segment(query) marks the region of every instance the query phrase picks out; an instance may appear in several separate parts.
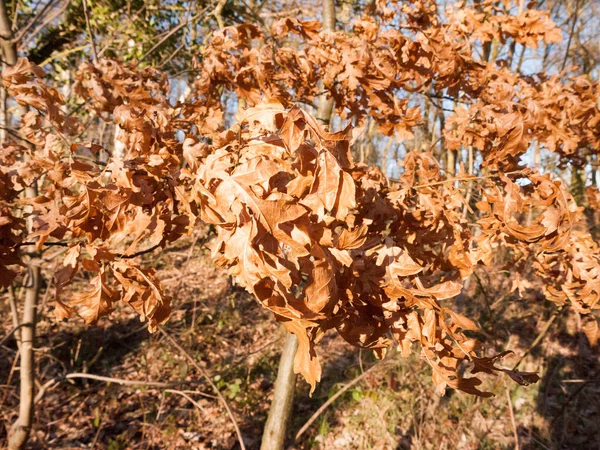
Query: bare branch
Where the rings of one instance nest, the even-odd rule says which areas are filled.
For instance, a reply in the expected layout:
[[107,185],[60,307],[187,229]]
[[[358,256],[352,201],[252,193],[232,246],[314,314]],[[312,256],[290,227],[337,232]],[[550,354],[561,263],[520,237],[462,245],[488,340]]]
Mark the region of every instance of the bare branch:
[[[55,0],[49,0],[43,7],[29,22],[27,25],[20,29],[18,35],[14,39],[15,42],[20,42],[25,35],[26,35],[30,28],[37,24],[39,20],[43,17],[46,12],[54,4]],[[17,16],[15,13],[13,24],[13,30],[15,22]],[[36,7],[37,9],[37,4]]]
[[182,22],[173,28],[142,56],[139,61],[141,62],[143,61],[168,39],[184,27],[190,23],[194,23],[202,17],[206,12],[215,2],[212,2],[204,8],[198,13],[192,17],[182,21]]
[[24,34],[20,34],[19,38],[14,40],[15,42],[19,41],[19,50],[23,49],[29,42],[33,39],[47,26],[57,18],[65,11],[69,4],[69,0],[65,0],[60,7],[47,17],[47,19],[42,23],[32,32],[31,32],[27,38],[24,38]]
[[87,5],[87,0],[83,0],[83,8],[86,24],[87,29],[93,57],[94,62],[98,62],[98,53],[96,48],[95,41],[90,22],[89,17]]

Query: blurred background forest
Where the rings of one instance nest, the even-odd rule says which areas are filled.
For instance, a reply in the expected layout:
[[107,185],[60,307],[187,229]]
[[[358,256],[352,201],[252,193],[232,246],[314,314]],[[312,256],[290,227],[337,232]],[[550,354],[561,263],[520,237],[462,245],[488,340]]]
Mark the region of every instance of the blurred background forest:
[[[478,319],[489,346],[499,352],[509,347],[516,352],[505,360],[509,367],[522,358],[521,369],[538,372],[543,380],[527,388],[506,382],[503,378],[486,379],[486,388],[497,394],[489,400],[451,391],[439,397],[430,381],[431,368],[416,356],[404,358],[392,353],[385,364],[361,376],[377,362],[371,353],[356,349],[337,337],[326,337],[322,347],[324,378],[310,399],[307,385],[299,380],[290,438],[290,448],[349,449],[488,449],[505,448],[538,449],[592,449],[600,446],[600,365],[598,350],[588,345],[578,314],[547,302],[525,266],[518,275],[533,280],[521,296],[514,288],[515,272],[498,253],[490,270],[477,269],[456,301],[457,308]],[[81,449],[237,448],[236,432],[208,386],[194,367],[160,335],[151,335],[133,312],[123,307],[91,328],[76,320],[57,324],[53,312],[51,275],[43,273],[35,360],[39,393],[30,448]],[[289,16],[304,20],[324,20],[324,9],[332,7],[334,29],[351,32],[351,20],[369,11],[373,1],[312,0],[284,1],[227,0],[209,1],[109,0],[87,2],[89,27],[80,0],[0,0],[0,29],[4,54],[13,50],[41,66],[60,90],[73,114],[81,113],[70,93],[77,69],[92,56],[92,41],[98,56],[155,67],[168,75],[173,103],[187,98],[202,62],[201,55],[213,30],[242,23],[254,23],[268,36],[273,21]],[[248,293],[233,284],[224,270],[213,266],[208,249],[215,230],[199,225],[192,236],[142,257],[145,266],[160,269],[160,281],[174,298],[173,313],[165,327],[206,372],[232,405],[248,448],[258,448],[284,334]],[[521,74],[570,72],[597,81],[600,74],[600,2],[596,0],[541,0],[535,7],[548,10],[563,33],[562,41],[530,49],[510,40],[476,47],[481,61],[500,61]],[[401,176],[403,156],[412,149],[431,150],[449,176],[464,171],[478,176],[482,157],[473,149],[447,150],[441,134],[447,115],[462,103],[458,97],[404,93],[411,106],[420,106],[424,120],[412,138],[401,140],[381,135],[370,118],[352,150],[356,160],[379,167],[391,180]],[[18,343],[8,335],[14,324],[11,308],[20,308],[21,288],[1,294],[0,397],[0,447],[5,443],[8,428],[18,414]],[[530,148],[523,158],[527,165],[564,180],[579,204],[584,206],[596,238],[596,212],[586,195],[586,186],[600,186],[600,167],[596,156],[582,152],[577,165],[563,163],[557,155],[538,145]],[[89,114],[81,137],[117,154],[121,151],[117,126]],[[65,373],[85,373],[120,379],[173,384],[172,388],[133,385],[79,378],[54,384],[53,378]],[[325,401],[358,377],[362,378],[316,417],[316,421],[294,442],[293,437]],[[11,132],[11,109],[17,108],[1,90],[0,141]],[[224,125],[231,125],[240,105],[235,93],[223,89]],[[48,247],[42,257],[51,265],[61,258],[65,249]],[[526,5],[498,2],[498,6],[515,12]],[[343,120],[333,116],[331,129],[341,129]],[[318,104],[301,105],[314,114]],[[440,12],[451,2],[438,1]],[[83,288],[88,280],[75,280]],[[186,387],[173,387],[185,380]]]

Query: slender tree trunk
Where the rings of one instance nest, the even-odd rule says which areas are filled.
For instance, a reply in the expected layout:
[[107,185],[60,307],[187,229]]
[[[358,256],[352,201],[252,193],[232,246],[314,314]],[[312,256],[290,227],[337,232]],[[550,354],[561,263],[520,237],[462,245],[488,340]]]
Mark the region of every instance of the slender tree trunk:
[[5,142],[8,134],[9,124],[9,120],[7,106],[7,93],[4,87],[0,84],[0,144]]
[[[39,264],[40,260],[36,256],[35,246],[28,246],[22,250],[32,255],[27,267],[27,276],[25,280],[25,298],[22,317],[20,324],[20,366],[19,370],[20,378],[19,416],[10,429],[8,439],[8,450],[20,450],[24,448],[32,428],[34,415],[35,381],[35,358],[33,350],[35,346],[38,301],[41,282],[41,269]],[[35,185],[26,189],[26,198],[33,198],[37,196],[37,189]],[[32,223],[32,216],[27,219],[27,232],[31,233]]]
[[[335,10],[335,0],[322,0],[323,11],[322,9],[323,31],[326,33],[331,33],[335,32],[336,15]],[[320,97],[317,112],[317,119],[323,123],[329,125],[332,117],[333,105],[333,98],[324,93]],[[323,83],[319,81],[319,85],[321,92],[324,88]]]
[[[317,111],[317,119],[325,125],[329,126],[331,120],[333,108],[333,97],[327,97],[327,94],[323,93],[321,97]],[[319,86],[323,89],[323,85],[322,82],[319,82]]]
[[[424,102],[424,106],[423,117],[425,124],[423,128],[423,143],[419,146],[416,147],[421,149],[419,150],[426,151],[430,147],[430,143],[434,141],[432,136],[435,134],[435,114],[433,121],[430,121],[431,109],[430,101],[426,98]],[[434,123],[432,127],[430,127],[430,123]]]
[[[462,218],[466,219],[468,212],[469,207],[469,203],[471,200],[473,188],[473,182],[469,180],[467,187],[467,192],[465,198],[465,203],[462,214]],[[474,151],[472,146],[469,146],[468,149],[468,168],[467,166],[468,175],[472,176],[474,173]]]
[[9,435],[8,450],[16,450],[24,448],[31,430],[34,416],[35,374],[34,348],[36,329],[36,313],[40,284],[40,267],[30,264],[25,296],[24,309],[21,324],[20,373],[20,393],[19,414],[18,418],[12,426]]
[[585,191],[585,183],[583,173],[581,168],[571,165],[571,193],[579,206],[588,206],[584,195]]
[[592,170],[592,183],[596,188],[600,188],[598,180],[599,170],[600,167],[597,155],[591,155],[590,159]]
[[439,125],[440,141],[437,149],[433,149],[434,154],[439,162],[443,167],[444,161],[443,163],[444,149],[444,140],[445,118],[443,110],[438,110],[438,114],[437,118],[439,119]]
[[115,126],[113,138],[113,145],[112,158],[117,161],[121,161],[125,158],[126,145],[119,139],[124,133],[121,127],[117,124]]
[[[269,414],[264,429],[261,450],[282,450],[284,445],[288,421],[293,408],[293,401],[296,379],[294,371],[294,360],[298,344],[296,336],[288,332],[283,348],[274,389],[274,396],[269,410]],[[334,33],[336,20],[334,0],[323,0],[323,28],[326,33]],[[333,110],[333,99],[322,93],[319,99],[317,114],[317,119],[326,124],[330,123]],[[322,81],[319,85],[323,90]]]
[[[509,55],[507,59],[508,63],[508,67],[511,68],[513,64],[514,57],[516,49],[516,41],[513,39],[510,45],[509,50]],[[525,4],[524,0],[519,0],[518,12],[518,16],[522,14],[524,10]],[[521,56],[523,56],[523,53],[521,53]],[[519,68],[520,66],[521,62],[520,64],[519,62]]]
[[[16,47],[12,40],[13,37],[12,28],[6,9],[6,3],[4,0],[0,0],[0,46],[2,53],[2,67],[11,66],[15,64],[17,60],[17,56]],[[0,143],[5,142],[8,135],[8,131],[10,123],[7,108],[7,94],[4,86],[0,82],[0,109]]]
[[371,118],[368,125],[367,132],[365,138],[366,140],[364,150],[364,154],[362,155],[361,162],[365,163],[369,166],[372,162],[373,156],[373,141],[375,133],[376,128],[376,124],[375,120]]
[[383,147],[381,158],[381,169],[384,175],[387,177],[387,168],[388,154],[391,147],[394,141],[394,136],[393,136],[389,138],[388,142],[384,148]]
[[17,52],[15,43],[13,41],[12,25],[8,17],[6,6],[6,1],[2,0],[0,2],[0,39],[3,56],[3,62],[7,65],[14,65],[17,60]]
[[[28,274],[25,283],[25,299],[21,324],[20,365],[20,392],[19,415],[9,432],[8,445],[8,450],[20,450],[25,446],[32,427],[34,414],[35,378],[35,363],[33,349],[35,345],[36,312],[38,301],[40,285],[40,266],[34,261],[30,261],[27,268]],[[3,67],[15,65],[17,61],[17,48],[13,38],[12,26],[7,13],[5,0],[0,0],[0,38],[2,53]],[[2,111],[0,119],[2,126],[9,127],[9,119],[7,113],[7,97],[5,91],[2,96]],[[37,189],[35,185],[26,189],[25,195],[29,198],[37,196]],[[35,255],[35,248],[28,247],[21,250]],[[27,231],[31,231],[32,222],[30,217],[27,224]],[[6,130],[2,130],[2,141],[6,136]],[[24,107],[21,112],[22,116],[26,112]]]
[[[565,69],[569,56],[570,49],[573,37],[575,32],[575,28],[579,18],[580,0],[576,0],[575,5],[575,10],[573,14],[573,20],[571,25],[570,32],[568,37],[566,49],[562,65],[560,70],[562,71]],[[569,12],[571,16],[571,8],[572,4],[568,1],[567,5]]]
[[323,30],[332,34],[335,30],[336,20],[335,0],[322,0],[322,20]]
[[274,388],[274,392],[263,434],[260,450],[280,450],[284,448],[287,426],[293,407],[293,402],[296,379],[296,375],[294,372],[294,360],[298,345],[298,341],[295,335],[291,333],[287,333],[279,364],[278,373]]
[[446,170],[447,176],[451,177],[455,176],[456,172],[456,157],[457,151],[451,150],[447,150],[447,154],[446,155],[447,159],[446,164]]

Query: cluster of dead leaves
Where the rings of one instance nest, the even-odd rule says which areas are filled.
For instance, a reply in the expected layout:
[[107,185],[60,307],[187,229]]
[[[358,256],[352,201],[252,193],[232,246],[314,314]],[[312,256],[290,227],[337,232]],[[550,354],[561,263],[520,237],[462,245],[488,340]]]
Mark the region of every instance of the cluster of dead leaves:
[[[44,73],[38,67],[21,58],[16,66],[3,70],[3,82],[9,93],[30,110],[21,117],[25,136],[37,136],[23,145],[13,142],[2,143],[2,178],[7,184],[2,197],[5,202],[11,201],[10,207],[21,209],[5,224],[23,228],[16,216],[26,214],[32,222],[26,241],[34,240],[39,251],[49,239],[69,243],[65,259],[56,272],[57,316],[63,318],[75,313],[91,323],[112,310],[112,305],[120,300],[130,304],[153,329],[168,317],[170,300],[162,292],[158,281],[151,271],[142,269],[130,257],[142,247],[154,247],[176,239],[187,232],[194,219],[187,214],[178,213],[174,177],[178,178],[183,147],[165,124],[166,110],[150,116],[152,104],[150,90],[146,90],[147,96],[140,96],[137,101],[147,100],[142,110],[139,103],[129,102],[121,97],[109,96],[111,120],[121,123],[127,151],[125,159],[112,159],[105,165],[89,161],[103,149],[92,143],[70,144],[78,128],[76,121],[67,119],[61,107],[65,103],[56,90],[44,86],[38,77]],[[64,288],[79,271],[90,279],[91,290],[81,293],[64,293]],[[12,184],[23,190],[37,183],[42,187],[36,197],[18,199],[9,193]],[[14,235],[3,240],[3,252],[12,252],[13,257],[25,234],[9,230]],[[95,86],[95,99],[101,99],[101,89]],[[107,69],[115,67],[114,63],[106,62]]]
[[[17,198],[17,193],[9,176],[0,170],[0,288],[5,289],[9,287],[17,274],[15,270],[11,270],[11,267],[18,266],[22,264],[21,258],[18,251],[20,245],[26,233],[25,220],[16,216],[13,206]],[[0,165],[5,162],[0,158]]]
[[[514,264],[521,268],[528,263],[532,263],[535,273],[543,282],[544,297],[560,306],[568,305],[581,314],[586,325],[585,330],[590,342],[594,346],[600,337],[593,311],[597,307],[600,291],[600,249],[589,232],[583,213],[564,184],[558,181],[553,181],[548,174],[544,175],[527,172],[520,176],[520,181],[528,180],[529,184],[520,186],[505,176],[500,177],[501,183],[484,189],[484,199],[476,205],[483,215],[479,222],[482,227],[482,234],[476,238],[478,256],[483,264],[491,264],[494,249],[500,247],[511,249]],[[531,286],[529,281],[520,277],[517,273],[512,287],[521,294]]]
[[[411,155],[404,181],[400,188],[389,189],[382,173],[354,163],[350,151],[351,129],[333,133],[325,131],[312,116],[297,108],[288,111],[276,100],[238,113],[238,131],[226,133],[200,166],[192,195],[200,205],[202,220],[217,226],[218,236],[213,245],[213,257],[218,264],[229,267],[231,274],[300,339],[294,367],[313,387],[320,378],[321,370],[315,346],[327,330],[335,328],[341,336],[353,345],[373,349],[381,358],[394,339],[404,355],[410,354],[412,343],[419,343],[424,356],[434,369],[434,380],[440,387],[448,386],[481,395],[488,395],[476,389],[481,380],[459,374],[459,364],[466,359],[474,362],[474,370],[498,370],[490,359],[476,357],[477,341],[462,332],[478,330],[473,321],[443,305],[443,301],[459,295],[462,287],[456,274],[443,273],[440,261],[449,248],[465,234],[457,211],[444,203],[449,196],[414,191],[414,181],[427,170],[440,176],[437,163],[426,155]],[[533,379],[533,375],[521,374],[519,379]]]
[[549,76],[542,74],[523,75],[510,70],[505,60],[489,61],[475,55],[475,45],[507,41],[530,48],[561,41],[561,32],[543,10],[527,9],[515,15],[507,14],[511,2],[502,4],[488,0],[472,6],[450,6],[445,10],[446,22],[441,21],[434,1],[379,2],[376,14],[358,17],[351,22],[352,32],[321,33],[319,22],[285,18],[274,23],[267,38],[257,27],[247,24],[226,28],[215,33],[204,50],[198,66],[199,74],[187,115],[205,135],[222,132],[223,90],[232,92],[250,106],[258,104],[264,96],[278,98],[288,107],[301,103],[312,104],[320,94],[333,98],[337,116],[359,127],[368,116],[376,121],[379,131],[400,141],[413,138],[413,128],[423,124],[419,105],[423,95],[456,100],[459,106],[447,119],[443,133],[449,149],[472,146],[481,151],[486,165],[501,165],[504,171],[516,167],[520,157],[534,141],[570,160],[600,151],[599,84],[583,77],[569,77],[567,72]]

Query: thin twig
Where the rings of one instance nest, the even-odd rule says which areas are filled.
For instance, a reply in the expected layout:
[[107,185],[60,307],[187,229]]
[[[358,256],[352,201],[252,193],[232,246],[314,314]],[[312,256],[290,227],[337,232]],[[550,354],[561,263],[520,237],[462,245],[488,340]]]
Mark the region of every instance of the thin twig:
[[[57,376],[51,379],[42,385],[35,399],[36,404],[42,399],[46,391],[54,385],[61,382],[74,379],[90,379],[109,383],[113,383],[125,386],[133,386],[146,387],[150,389],[159,388],[171,388],[190,383],[185,381],[164,383],[165,382],[146,381],[130,380],[85,373],[69,373],[69,374]],[[202,394],[206,396],[211,397],[209,394]]]
[[[187,270],[189,266],[188,265],[193,255],[194,250],[200,236],[197,234],[189,248],[187,256],[185,261],[181,270],[181,276],[177,285],[174,292],[179,292],[181,287],[182,281],[186,274]],[[197,297],[194,297],[194,303],[192,313],[192,318],[190,326],[190,331],[192,331],[194,327],[196,319],[196,313]],[[206,236],[203,240],[204,241],[206,240]]]
[[90,46],[90,44],[85,44],[80,46],[74,47],[55,54],[53,53],[49,56],[43,61],[38,66],[43,67],[51,62],[64,56],[67,56],[73,53],[84,50]]
[[518,431],[515,418],[511,397],[510,392],[508,385],[506,381],[506,377],[503,377],[507,399],[509,414],[513,431],[515,441],[515,445],[514,450],[520,450]]
[[524,353],[520,357],[514,366],[512,370],[516,370],[520,364],[531,352],[541,341],[548,331],[553,323],[563,310],[563,306],[557,308],[551,317],[546,323],[536,338]]
[[27,139],[23,137],[16,131],[11,128],[5,127],[1,127],[0,125],[0,129],[5,131],[10,134],[17,139],[18,139],[28,144],[33,145],[34,145],[32,142]]
[[[564,306],[561,306],[555,311],[551,317],[546,323],[542,329],[538,334],[535,339],[525,352],[521,355],[513,367],[512,371],[516,371],[521,363],[542,340],[549,330],[552,324],[563,310]],[[501,382],[499,378],[492,391],[495,395],[500,385]]]
[[375,371],[375,370],[384,366],[385,362],[379,362],[377,363],[345,385],[322,405],[309,419],[300,429],[296,435],[295,440],[299,439],[319,416],[338,398],[350,388],[358,383],[362,380],[368,375]]
[[167,58],[160,64],[155,68],[160,69],[167,65],[187,44],[188,43],[184,42],[178,46],[171,54],[168,58]]
[[100,421],[100,422],[96,433],[91,445],[91,448],[96,448],[96,444],[99,438],[100,434],[101,431],[104,424],[104,423],[101,418]]
[[[14,7],[12,24],[11,26],[11,30],[16,30],[17,28],[17,23],[19,16],[19,11],[21,4],[21,0],[17,0],[15,7]],[[36,4],[36,8],[37,10],[37,6]]]
[[185,356],[188,361],[195,367],[206,380],[218,397],[230,418],[236,432],[240,446],[242,450],[246,449],[241,432],[231,409],[222,394],[214,383],[211,378],[206,372],[188,352],[166,331],[161,326],[159,330],[180,353]]
[[[440,181],[413,186],[412,187],[413,189],[417,189],[449,183],[453,183],[457,181],[461,182],[465,182],[493,178],[498,178],[502,175],[496,174],[490,174],[492,175],[477,176],[455,177]],[[524,174],[526,170],[518,170],[504,173],[503,176],[511,176]]]
[[70,373],[65,375],[55,377],[44,384],[46,388],[54,384],[62,381],[80,378],[85,379],[90,379],[100,381],[113,383],[128,386],[142,386],[168,388],[178,384],[161,382],[129,380],[84,373]]
[[[70,243],[64,242],[45,242],[41,245],[48,246],[53,246],[68,247]],[[18,244],[17,243],[17,247],[38,245],[37,244],[36,242],[22,242]]]
[[160,243],[159,243],[147,249],[139,251],[130,255],[117,255],[124,259],[129,259],[149,253],[153,251],[161,246]]
[[88,13],[87,4],[87,0],[83,0],[83,8],[86,24],[87,29],[89,36],[90,43],[94,62],[98,62],[98,55],[95,43],[95,41],[90,22]]
[[[141,250],[130,255],[126,254],[114,254],[118,257],[124,259],[131,259],[151,252],[162,246],[160,243],[153,246],[143,250]],[[41,245],[46,246],[51,246],[68,247],[71,245],[67,242],[45,242]],[[18,247],[34,245],[38,244],[34,242],[23,242],[16,245]]]
[[4,342],[7,342],[13,334],[15,334],[21,327],[19,324],[18,326],[14,326],[2,340],[0,340],[0,347],[6,343]]
[[191,397],[186,393],[179,390],[167,389],[163,392],[168,393],[172,393],[180,395],[185,398],[189,401],[195,406],[202,411],[204,411],[204,408],[197,402]]
[[561,68],[561,72],[564,71],[568,58],[571,44],[574,33],[575,27],[577,23],[578,19],[580,2],[581,1],[577,0],[574,15],[573,20],[570,31],[564,58],[562,64]]
[[161,402],[160,402],[156,417],[155,421],[158,422],[160,418],[160,414],[161,415],[165,400],[165,396],[161,396]]
[[48,16],[44,22],[39,25],[26,39],[24,35],[20,33],[19,36],[14,39],[14,42],[18,42],[19,51],[20,50],[24,49],[31,40],[36,36],[47,26],[51,23],[65,11],[70,3],[69,0],[66,0],[56,11]]
[[[503,174],[493,174],[482,176],[467,176],[448,178],[444,180],[413,186],[409,187],[413,189],[418,189],[426,187],[441,185],[448,183],[461,182],[471,182],[476,180],[480,180],[494,178],[498,178],[502,175],[507,176],[523,175],[528,173],[530,171],[528,169],[524,169],[515,171],[507,172]],[[395,182],[399,183],[402,180],[395,178],[388,178],[389,181]]]
[[197,20],[212,6],[214,2],[212,2],[204,8],[197,14],[190,18],[183,21],[172,29],[161,39],[153,46],[149,50],[143,54],[139,61],[140,62],[144,61],[147,57],[151,54],[161,45],[174,34],[177,32],[189,23],[193,23]]
[[219,29],[223,29],[224,28],[224,24],[222,15],[222,11],[224,7],[227,2],[227,0],[219,0],[213,12],[213,14],[216,18]]
[[[53,4],[55,0],[49,0],[38,13],[37,11],[35,15],[29,22],[29,23],[20,29],[18,35],[14,37],[14,42],[18,42],[22,41],[22,39],[33,26],[37,24],[37,23],[43,16],[46,12]],[[16,27],[16,22],[17,14],[14,14],[13,21],[13,29],[17,28]]]

